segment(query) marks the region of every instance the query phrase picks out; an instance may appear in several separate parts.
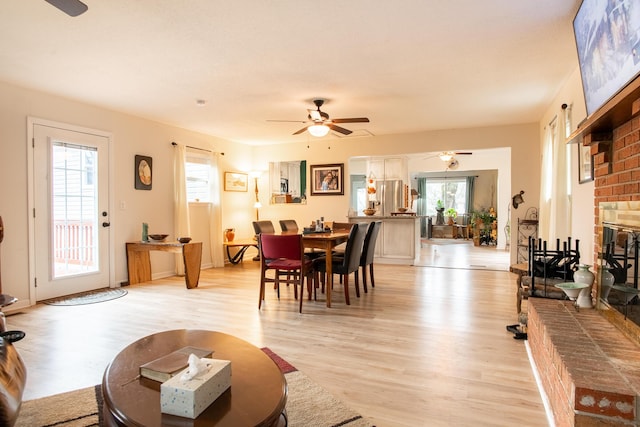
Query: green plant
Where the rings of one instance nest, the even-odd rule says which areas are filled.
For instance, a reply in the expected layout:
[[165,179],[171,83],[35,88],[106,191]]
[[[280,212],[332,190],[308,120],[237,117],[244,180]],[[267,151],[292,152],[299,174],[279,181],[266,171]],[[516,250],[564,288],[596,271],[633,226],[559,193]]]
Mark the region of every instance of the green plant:
[[448,208],[444,213],[444,215],[448,217],[455,218],[457,217],[457,211],[453,208]]
[[472,222],[477,222],[478,220],[482,221],[485,225],[489,225],[497,218],[489,212],[483,209],[484,210],[477,211],[477,210],[472,212],[472,214],[471,218]]
[[437,199],[436,205],[436,209],[444,209],[444,205],[442,201],[439,199],[438,201]]

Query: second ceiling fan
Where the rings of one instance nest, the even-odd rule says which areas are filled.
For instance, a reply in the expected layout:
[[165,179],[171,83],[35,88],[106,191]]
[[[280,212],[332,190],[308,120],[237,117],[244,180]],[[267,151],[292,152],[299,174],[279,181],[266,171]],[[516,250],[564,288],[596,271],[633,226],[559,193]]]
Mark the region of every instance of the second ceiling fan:
[[335,124],[338,123],[367,123],[370,121],[367,117],[330,119],[329,115],[319,108],[324,104],[325,100],[321,99],[316,99],[312,101],[316,105],[316,109],[308,109],[308,120],[304,121],[278,120],[267,120],[274,122],[295,122],[308,123],[305,127],[293,133],[293,135],[297,135],[307,131],[314,136],[324,136],[331,130],[335,131],[344,135],[348,135],[352,133],[352,131]]

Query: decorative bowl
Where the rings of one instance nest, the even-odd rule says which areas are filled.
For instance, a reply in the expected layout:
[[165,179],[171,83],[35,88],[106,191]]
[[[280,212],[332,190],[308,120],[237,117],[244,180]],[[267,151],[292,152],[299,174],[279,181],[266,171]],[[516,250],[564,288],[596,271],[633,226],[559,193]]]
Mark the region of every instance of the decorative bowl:
[[161,241],[167,238],[168,236],[168,234],[149,234],[148,237],[153,240],[156,241]]
[[179,242],[184,244],[189,243],[192,239],[189,237],[181,237],[177,239]]
[[365,215],[370,216],[374,215],[377,211],[376,209],[368,208],[366,209],[364,209],[363,212]]
[[557,284],[556,283],[555,287],[563,290],[568,297],[573,300],[576,299],[582,290],[582,289],[586,288],[590,286],[589,284],[582,283],[568,282]]
[[403,207],[399,207],[398,210],[398,212],[403,213],[407,212],[408,208]]

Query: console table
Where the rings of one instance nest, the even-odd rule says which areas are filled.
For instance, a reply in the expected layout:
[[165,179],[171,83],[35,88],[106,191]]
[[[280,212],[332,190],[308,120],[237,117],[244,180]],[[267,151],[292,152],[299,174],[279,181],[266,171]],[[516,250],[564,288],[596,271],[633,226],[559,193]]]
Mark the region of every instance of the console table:
[[167,252],[182,253],[185,270],[185,279],[186,287],[190,289],[198,286],[201,266],[202,246],[202,242],[178,243],[148,242],[127,242],[126,245],[128,276],[129,285],[152,280],[151,273],[151,265],[149,252],[153,250]]

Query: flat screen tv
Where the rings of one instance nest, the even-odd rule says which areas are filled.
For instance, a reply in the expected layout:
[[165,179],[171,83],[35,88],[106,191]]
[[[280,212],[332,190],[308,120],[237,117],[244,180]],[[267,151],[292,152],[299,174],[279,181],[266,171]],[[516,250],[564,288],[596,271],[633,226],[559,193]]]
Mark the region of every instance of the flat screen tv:
[[574,32],[588,117],[600,109],[604,104],[640,74],[640,0],[583,0],[573,22]]

